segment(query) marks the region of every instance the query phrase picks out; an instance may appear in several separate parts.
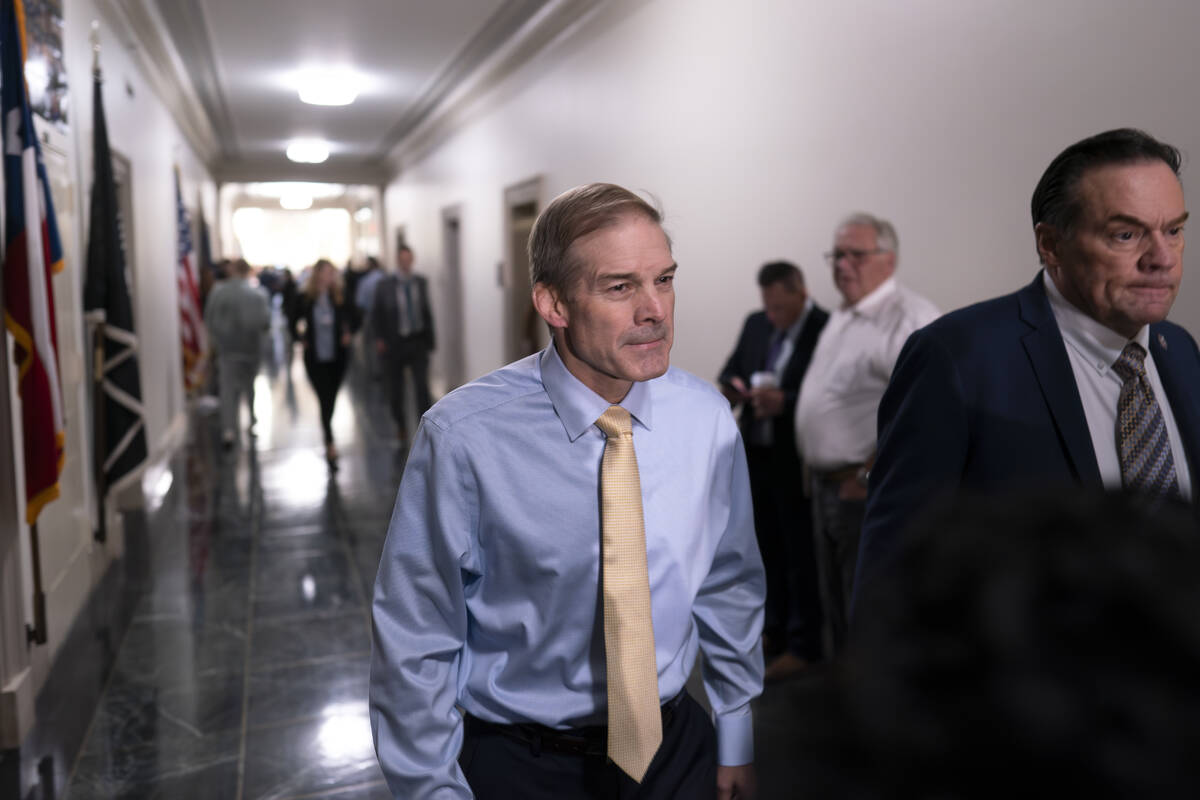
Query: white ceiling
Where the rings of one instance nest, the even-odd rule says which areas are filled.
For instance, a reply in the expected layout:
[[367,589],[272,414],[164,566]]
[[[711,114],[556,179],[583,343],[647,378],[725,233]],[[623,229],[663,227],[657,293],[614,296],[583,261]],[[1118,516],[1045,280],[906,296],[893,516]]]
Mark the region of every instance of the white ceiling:
[[[557,6],[570,6],[559,0],[118,0],[127,14],[147,14],[177,69],[181,95],[193,98],[193,109],[210,127],[213,145],[206,155],[215,174],[222,179],[249,180],[288,177],[365,182],[374,173],[379,183],[388,179],[388,154],[433,113],[435,108],[500,49]],[[309,106],[297,99],[295,71],[321,66],[349,67],[363,75],[364,84],[356,102],[346,107]],[[321,167],[291,165],[282,154],[288,140],[302,136],[328,139],[331,156]]]

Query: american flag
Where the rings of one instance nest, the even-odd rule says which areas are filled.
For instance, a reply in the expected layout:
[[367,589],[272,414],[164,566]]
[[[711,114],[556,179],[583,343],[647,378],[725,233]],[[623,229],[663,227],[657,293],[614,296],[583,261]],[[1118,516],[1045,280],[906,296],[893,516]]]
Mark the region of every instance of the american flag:
[[182,200],[179,171],[175,169],[175,184],[177,207],[177,275],[184,382],[187,393],[192,394],[204,384],[206,344],[197,282],[192,270],[191,257],[193,248],[190,224]]

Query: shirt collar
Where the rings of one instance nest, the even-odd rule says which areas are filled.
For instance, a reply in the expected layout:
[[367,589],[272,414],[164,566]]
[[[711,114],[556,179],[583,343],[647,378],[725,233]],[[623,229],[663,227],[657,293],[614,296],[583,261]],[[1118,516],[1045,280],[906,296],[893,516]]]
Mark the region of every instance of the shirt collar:
[[783,331],[783,339],[789,341],[793,341],[798,335],[806,320],[813,305],[813,299],[807,298],[801,314],[797,319],[790,327]]
[[[594,426],[595,422],[611,404],[585,385],[568,370],[557,352],[555,345],[552,341],[541,354],[540,363],[542,381],[556,413],[563,425],[569,440],[573,442]],[[627,410],[635,421],[648,430],[652,429],[652,409],[650,381],[634,382],[629,392],[619,405]]]
[[1107,374],[1129,341],[1135,341],[1149,353],[1149,328],[1145,324],[1132,339],[1128,339],[1087,315],[1065,298],[1047,272],[1043,269],[1043,283],[1056,321],[1065,342],[1083,356],[1085,361],[1101,375]]
[[874,316],[887,299],[898,290],[897,282],[894,275],[888,278],[847,310],[855,314],[866,316]]

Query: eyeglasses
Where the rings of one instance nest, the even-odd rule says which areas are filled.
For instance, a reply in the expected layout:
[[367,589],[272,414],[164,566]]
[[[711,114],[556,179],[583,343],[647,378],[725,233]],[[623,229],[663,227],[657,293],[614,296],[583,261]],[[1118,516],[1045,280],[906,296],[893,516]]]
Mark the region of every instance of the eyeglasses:
[[854,264],[861,263],[869,256],[886,251],[881,248],[876,248],[871,250],[847,249],[838,249],[824,253],[824,258],[831,264],[835,264],[840,260],[844,258]]

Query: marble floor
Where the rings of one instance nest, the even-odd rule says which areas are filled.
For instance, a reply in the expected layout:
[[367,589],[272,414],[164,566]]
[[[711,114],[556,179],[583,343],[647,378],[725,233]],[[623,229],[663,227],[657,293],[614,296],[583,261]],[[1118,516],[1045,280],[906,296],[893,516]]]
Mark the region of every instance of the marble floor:
[[[256,383],[256,436],[246,434],[232,451],[221,448],[214,414],[197,415],[189,445],[170,463],[170,488],[151,510],[149,576],[65,788],[68,800],[128,798],[267,800],[382,800],[388,796],[372,747],[366,700],[370,646],[369,597],[403,461],[377,386],[353,370],[338,404],[333,425],[342,455],[339,471],[329,472],[322,455],[316,400],[299,363],[276,354]],[[761,800],[797,797],[797,710],[810,680],[771,686],[755,706]]]

